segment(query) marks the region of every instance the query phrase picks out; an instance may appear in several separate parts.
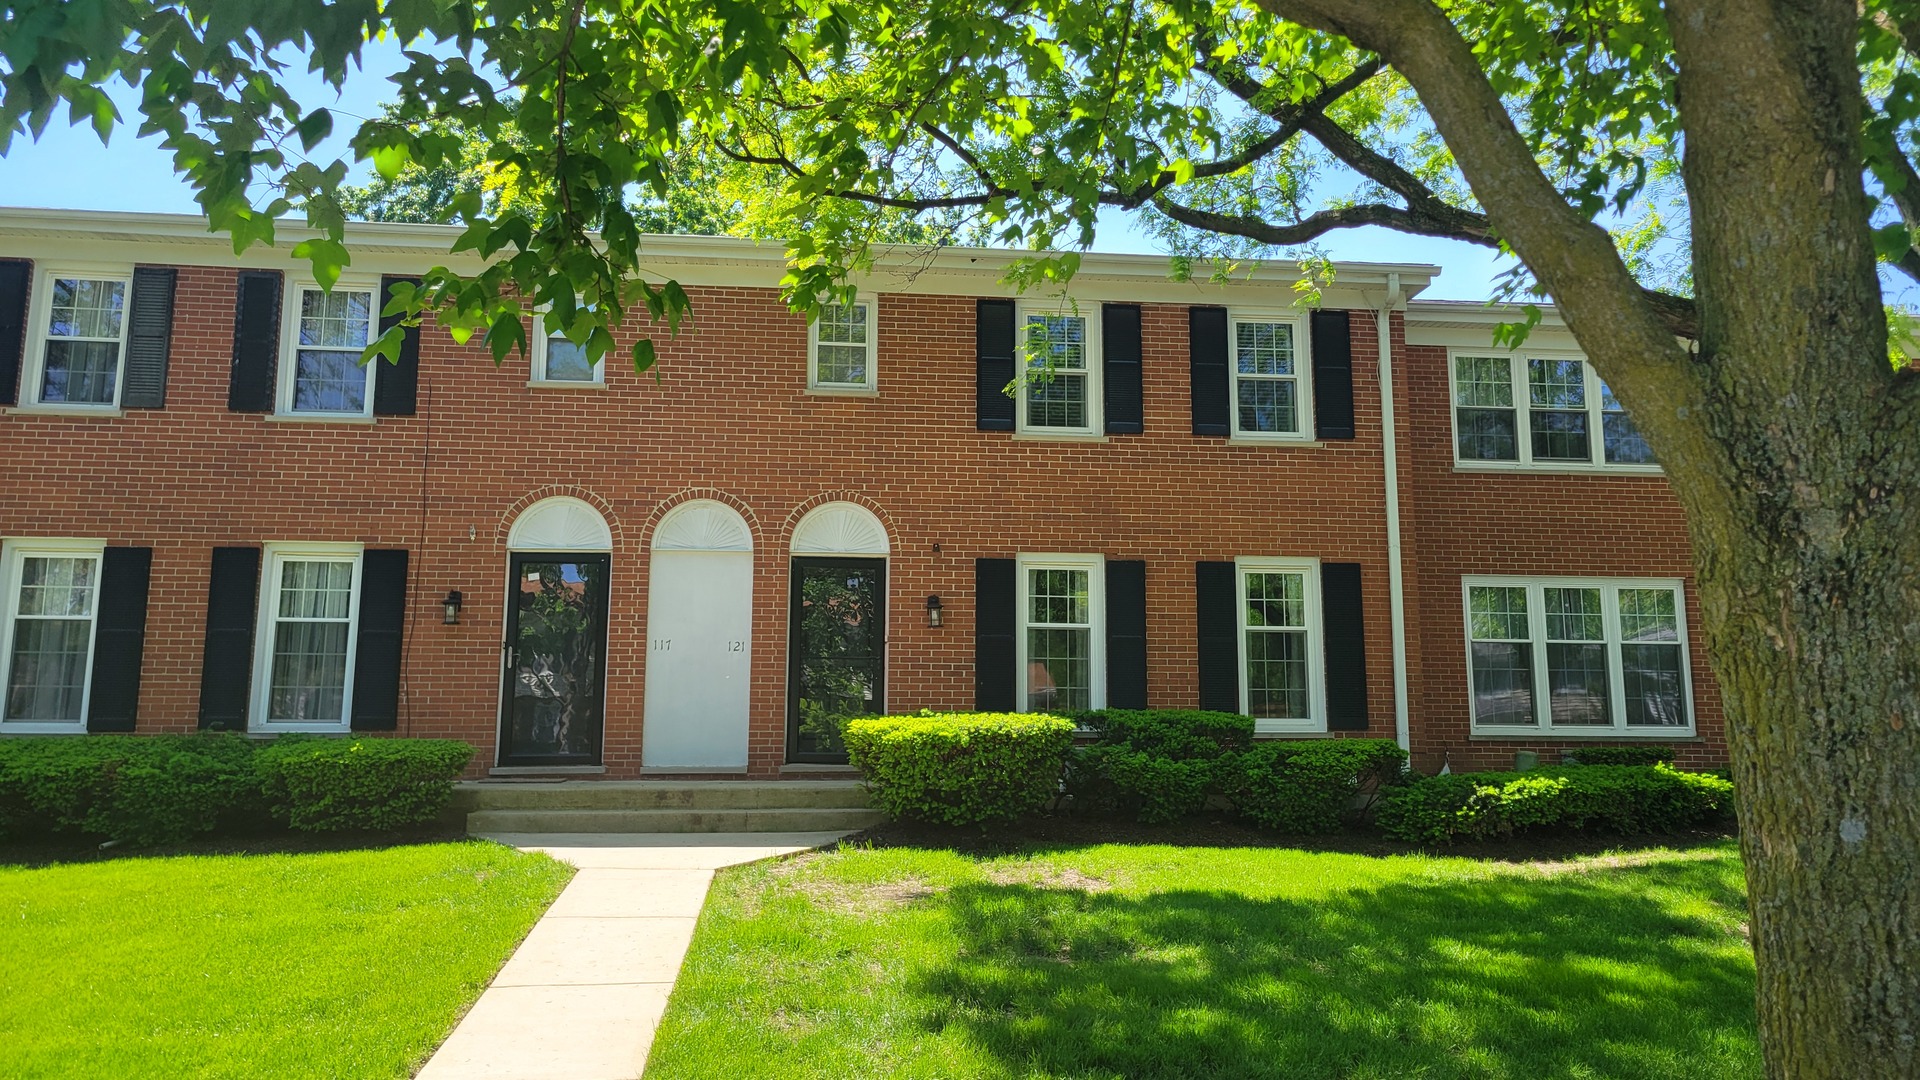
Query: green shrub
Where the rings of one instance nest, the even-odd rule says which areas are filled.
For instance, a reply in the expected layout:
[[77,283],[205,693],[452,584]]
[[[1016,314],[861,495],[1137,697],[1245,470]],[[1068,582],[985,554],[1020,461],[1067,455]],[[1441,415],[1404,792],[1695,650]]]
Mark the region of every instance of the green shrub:
[[1713,774],[1678,771],[1665,764],[1651,765],[1580,765],[1547,767],[1524,773],[1468,773],[1429,777],[1383,791],[1375,821],[1388,836],[1414,843],[1447,843],[1459,838],[1482,839],[1547,828],[1631,834],[1672,831],[1714,820],[1732,810],[1733,785]]
[[253,745],[239,734],[153,735],[54,736],[0,740],[0,835],[21,836],[74,832],[137,844],[177,842],[214,831],[244,807],[258,805],[258,783],[251,765]]
[[1064,759],[1073,741],[1074,723],[1051,715],[978,713],[857,718],[846,726],[845,741],[851,764],[860,769],[878,807],[893,819],[909,818],[954,825],[1006,822],[1040,809],[1057,795]]
[[1074,750],[1068,764],[1065,786],[1077,812],[1119,816],[1153,824],[1172,822],[1203,809],[1209,797],[1220,790],[1220,764],[1252,743],[1254,723],[1250,716],[1203,710],[1136,710],[1106,709],[1073,714],[1076,721],[1094,735],[1094,744]]
[[1583,747],[1563,753],[1562,764],[1595,765],[1628,765],[1651,766],[1657,764],[1673,765],[1675,758],[1675,748],[1670,745],[1617,745]]
[[1356,794],[1398,775],[1407,756],[1393,741],[1379,739],[1332,739],[1328,740],[1263,742],[1234,756],[1222,767],[1225,793],[1240,816],[1262,827],[1293,833],[1324,833],[1336,830],[1348,815]]
[[279,741],[260,750],[255,759],[263,794],[272,813],[296,831],[388,830],[424,823],[434,819],[450,802],[454,783],[475,751],[471,745],[456,740],[351,738]]

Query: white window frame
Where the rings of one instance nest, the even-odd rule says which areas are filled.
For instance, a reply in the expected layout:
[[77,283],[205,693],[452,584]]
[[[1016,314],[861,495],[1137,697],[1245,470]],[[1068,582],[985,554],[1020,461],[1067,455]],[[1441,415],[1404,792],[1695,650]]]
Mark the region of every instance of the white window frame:
[[1279,572],[1300,573],[1304,578],[1303,594],[1308,673],[1309,715],[1305,718],[1255,718],[1255,734],[1307,734],[1324,733],[1328,730],[1326,717],[1323,624],[1320,593],[1320,561],[1316,558],[1245,556],[1235,559],[1235,594],[1239,704],[1242,713],[1250,716],[1250,654],[1248,636],[1254,630],[1247,621],[1247,579],[1250,574]]
[[865,394],[877,393],[877,375],[878,303],[875,297],[859,293],[848,306],[863,306],[867,309],[866,326],[867,330],[865,380],[857,383],[826,381],[819,378],[819,317],[808,319],[808,341],[807,384],[809,390],[822,393]]
[[545,325],[545,316],[550,310],[549,306],[543,305],[535,309],[532,321],[533,332],[529,344],[530,370],[529,387],[572,389],[600,389],[606,387],[605,372],[606,353],[593,362],[591,379],[582,380],[549,378],[546,370],[551,339],[565,334],[547,332]]
[[[1088,308],[1066,300],[1051,301],[1023,301],[1016,304],[1015,337],[1015,372],[1018,385],[1015,416],[1015,434],[1043,436],[1085,437],[1104,435],[1103,385],[1104,349],[1098,305]],[[1028,320],[1034,315],[1077,318],[1083,321],[1085,338],[1085,379],[1087,391],[1086,425],[1074,427],[1029,425],[1028,420],[1028,394],[1030,386],[1026,345]],[[1058,378],[1060,369],[1055,369],[1054,378]]]
[[[350,730],[356,668],[364,545],[351,543],[279,542],[264,544],[255,636],[255,651],[249,713],[249,732],[293,732],[338,733]],[[341,718],[336,722],[269,722],[267,718],[271,693],[274,640],[283,565],[295,561],[352,562],[348,624]]]
[[[9,538],[0,543],[0,609],[5,621],[0,626],[0,734],[61,734],[86,732],[91,699],[91,678],[97,639],[105,544],[102,540],[63,538]],[[18,617],[22,564],[28,557],[69,557],[90,555],[96,563],[94,593],[79,719],[72,721],[13,720],[5,716],[7,690],[11,683],[14,636]]]
[[[1309,321],[1301,312],[1264,309],[1234,309],[1229,312],[1228,349],[1230,428],[1232,438],[1268,442],[1312,442],[1316,437],[1314,424],[1311,349]],[[1294,375],[1289,377],[1295,382],[1296,431],[1291,433],[1245,430],[1240,425],[1239,387],[1242,375],[1239,369],[1238,346],[1238,326],[1243,323],[1279,323],[1291,325],[1294,331]],[[1284,377],[1249,375],[1249,379],[1256,381],[1276,381]]]
[[[1515,349],[1450,347],[1447,360],[1447,395],[1452,458],[1457,471],[1514,471],[1633,473],[1659,475],[1664,472],[1658,463],[1611,463],[1605,459],[1605,414],[1601,392],[1602,381],[1588,357],[1576,351],[1548,349]],[[1578,360],[1583,367],[1585,410],[1588,417],[1589,457],[1587,461],[1549,459],[1535,462],[1532,450],[1530,415],[1532,410],[1526,360]],[[1459,439],[1458,360],[1462,358],[1506,359],[1516,425],[1517,458],[1513,460],[1489,460],[1461,457]]]
[[1036,569],[1085,571],[1088,575],[1089,663],[1089,709],[1106,708],[1106,618],[1104,598],[1104,556],[1096,554],[1023,553],[1016,556],[1016,709],[1027,712],[1029,697],[1028,633],[1030,622],[1030,590],[1029,571]]
[[[124,388],[127,345],[132,317],[132,267],[124,265],[58,263],[38,271],[34,280],[33,314],[28,350],[22,374],[23,384],[21,398],[32,411],[112,414],[119,411]],[[50,340],[53,282],[61,278],[122,282],[126,289],[121,322],[113,400],[109,402],[51,402],[43,400],[46,352]]]
[[[306,410],[295,411],[293,407],[297,354],[300,350],[298,336],[303,296],[306,291],[323,291],[315,280],[290,281],[282,305],[281,346],[277,360],[276,417],[309,421],[367,421],[373,418],[376,364],[387,362],[379,358],[360,364],[364,379],[363,408],[357,412]],[[378,279],[341,277],[328,292],[337,293],[343,291],[372,293],[369,308],[368,345],[379,339],[382,302],[382,290]]]
[[[1686,591],[1683,579],[1594,576],[1517,576],[1471,575],[1462,577],[1461,593],[1468,707],[1470,714],[1474,709],[1471,589],[1476,586],[1526,588],[1529,637],[1532,652],[1533,706],[1536,725],[1484,725],[1473,715],[1470,732],[1475,735],[1528,738],[1642,739],[1657,741],[1691,738],[1697,734],[1697,719],[1691,679],[1691,649],[1686,613]],[[1610,725],[1553,725],[1547,658],[1548,639],[1543,595],[1546,588],[1599,588],[1608,666]],[[1618,597],[1620,589],[1662,589],[1674,592],[1677,642],[1680,652],[1682,703],[1687,719],[1686,726],[1631,726],[1626,723],[1626,696]]]

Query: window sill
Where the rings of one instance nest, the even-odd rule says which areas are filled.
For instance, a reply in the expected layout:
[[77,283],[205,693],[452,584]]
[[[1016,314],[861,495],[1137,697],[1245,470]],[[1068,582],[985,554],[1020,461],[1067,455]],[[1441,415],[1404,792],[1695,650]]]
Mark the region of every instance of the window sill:
[[1567,742],[1641,741],[1664,742],[1703,742],[1703,738],[1693,728],[1682,731],[1638,731],[1607,728],[1592,732],[1548,731],[1504,731],[1500,732],[1472,731],[1468,737],[1469,741],[1480,742],[1542,741]]
[[1110,441],[1110,437],[1102,433],[1080,432],[1045,432],[1028,430],[1014,432],[1011,437],[1016,441],[1077,443],[1106,443]]
[[810,386],[804,391],[807,396],[853,398],[876,398],[881,395],[876,388],[825,386]]
[[1330,739],[1334,737],[1331,732],[1324,730],[1294,730],[1276,729],[1262,730],[1256,721],[1256,730],[1253,737],[1257,741],[1307,740]]
[[[1234,435],[1226,440],[1229,445],[1267,447],[1306,448],[1318,448],[1327,445],[1323,440],[1290,437]],[[1345,443],[1351,440],[1340,440]]]
[[534,379],[528,381],[527,386],[534,389],[573,390],[606,390],[609,386],[602,380],[552,380]]
[[273,413],[264,415],[264,419],[271,423],[356,425],[371,426],[377,422],[377,417],[356,415],[306,413],[292,414]]
[[350,736],[354,734],[346,724],[323,724],[271,723],[248,727],[246,734],[250,737],[265,737],[269,738],[285,734],[304,734]]
[[0,410],[9,415],[37,415],[71,417],[114,418],[124,416],[124,410],[119,406],[42,404],[36,405],[10,406]]
[[83,735],[88,733],[84,723],[53,723],[14,721],[0,722],[0,737],[13,736]]
[[1656,465],[1602,465],[1570,463],[1541,464],[1535,463],[1456,461],[1454,467],[1455,472],[1498,474],[1551,474],[1641,476],[1664,476],[1664,470]]

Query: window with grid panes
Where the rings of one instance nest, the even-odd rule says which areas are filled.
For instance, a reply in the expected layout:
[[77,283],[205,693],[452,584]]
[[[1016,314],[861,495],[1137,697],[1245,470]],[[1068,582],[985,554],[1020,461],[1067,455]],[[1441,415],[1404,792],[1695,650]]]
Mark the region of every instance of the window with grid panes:
[[1308,720],[1312,717],[1307,602],[1307,572],[1303,570],[1247,570],[1242,571],[1246,696],[1246,712],[1257,719]]
[[1579,358],[1471,355],[1455,353],[1450,364],[1456,461],[1463,463],[1505,463],[1549,467],[1617,466],[1644,470],[1657,467],[1653,455],[1621,404],[1588,364]]
[[42,404],[111,406],[117,403],[127,324],[128,278],[79,276],[56,273],[47,278],[47,313],[40,363],[37,401]]
[[4,643],[4,697],[0,697],[0,723],[16,730],[83,730],[99,591],[101,547],[58,542],[10,541],[0,564],[0,582],[4,582],[6,623],[0,630],[0,643]]
[[1021,679],[1024,705],[1030,711],[1081,710],[1095,707],[1096,600],[1094,594],[1097,566],[1088,561],[1085,565],[1031,564],[1023,566],[1021,625],[1024,668]]
[[368,343],[375,309],[373,289],[337,286],[329,293],[311,285],[299,289],[291,360],[283,374],[283,411],[296,414],[367,415],[370,411],[373,364],[361,364],[361,355]]
[[816,387],[840,389],[871,389],[874,384],[872,305],[864,300],[848,304],[823,306],[812,327],[812,359],[811,384]]
[[1297,356],[1300,338],[1299,324],[1291,320],[1245,318],[1234,321],[1234,434],[1251,435],[1296,436],[1301,433],[1301,390]]
[[1087,320],[1081,315],[1031,312],[1024,319],[1028,370],[1022,411],[1023,428],[1033,430],[1085,431],[1091,428],[1091,387],[1087,340]]
[[1473,726],[1476,731],[1608,735],[1676,735],[1692,729],[1680,583],[1667,581],[1471,578],[1465,581]]
[[263,595],[263,644],[259,716],[266,725],[297,725],[315,727],[345,727],[348,720],[360,555],[354,552],[270,551]]

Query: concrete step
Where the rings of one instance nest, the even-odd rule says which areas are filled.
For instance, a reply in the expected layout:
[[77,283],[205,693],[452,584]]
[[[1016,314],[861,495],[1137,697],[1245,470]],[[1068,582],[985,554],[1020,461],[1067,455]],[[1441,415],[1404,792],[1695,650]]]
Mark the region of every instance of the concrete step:
[[465,813],[500,810],[701,810],[806,809],[864,809],[869,805],[866,791],[858,781],[624,781],[572,780],[564,781],[465,782],[457,786],[452,807]]
[[638,833],[838,832],[867,828],[884,820],[880,811],[863,808],[785,808],[749,809],[489,809],[472,811],[467,817],[467,830],[471,834]]

